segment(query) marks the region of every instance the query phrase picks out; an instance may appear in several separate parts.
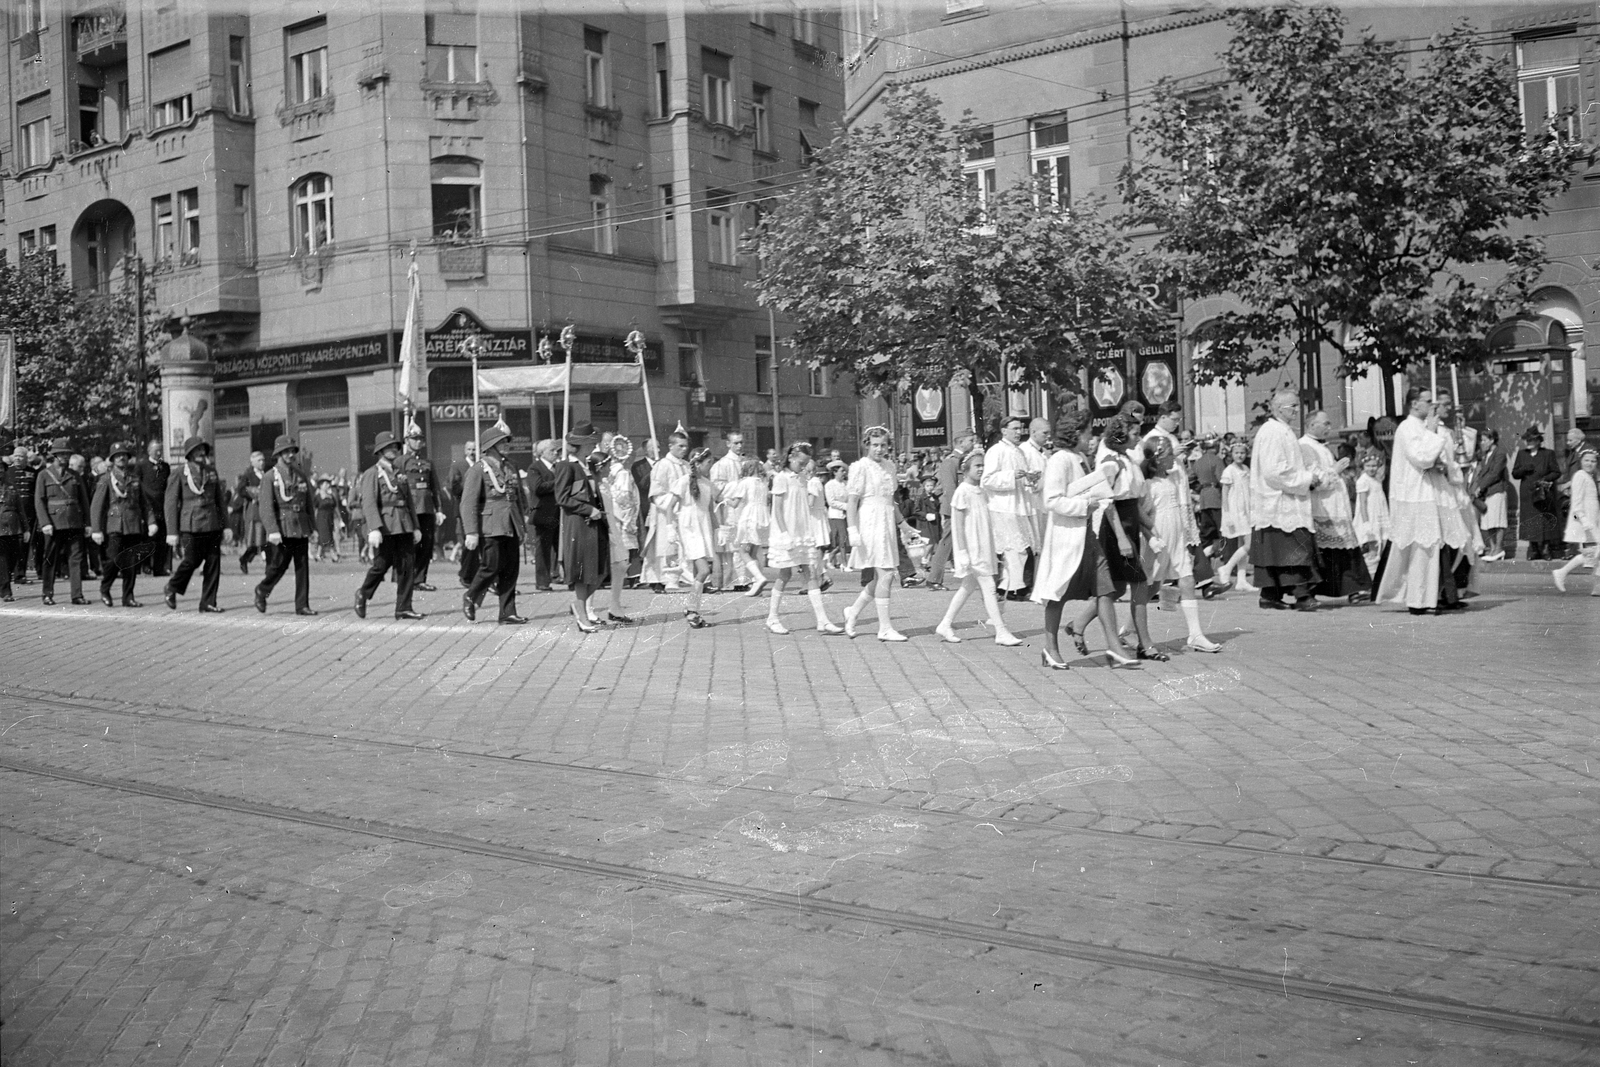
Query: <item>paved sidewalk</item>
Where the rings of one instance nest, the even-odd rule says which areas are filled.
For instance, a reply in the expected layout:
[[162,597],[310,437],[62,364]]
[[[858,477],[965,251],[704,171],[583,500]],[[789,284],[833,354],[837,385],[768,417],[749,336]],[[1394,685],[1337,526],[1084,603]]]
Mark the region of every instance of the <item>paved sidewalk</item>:
[[[1151,612],[1172,662],[1121,672],[1085,660],[1058,674],[1039,668],[1036,605],[1007,605],[1025,648],[996,648],[970,615],[955,647],[930,635],[948,595],[902,589],[894,600],[907,645],[817,636],[802,596],[787,600],[788,638],[764,631],[765,601],[708,596],[710,630],[687,630],[679,597],[626,594],[639,625],[583,637],[564,619],[565,595],[523,595],[528,628],[465,624],[454,587],[418,597],[423,623],[391,621],[383,592],[364,622],[347,607],[355,576],[316,574],[318,619],[249,610],[250,577],[225,575],[222,616],[144,608],[43,608],[34,593],[0,610],[0,887],[17,905],[0,938],[7,1063],[1171,1063],[1582,1062],[1586,1040],[1600,1040],[1600,849],[1596,849],[1600,604],[1579,576],[1563,598],[1531,567],[1491,573],[1467,614],[1418,620],[1387,606],[1269,614],[1240,596],[1201,609],[1222,655],[1181,654],[1181,615]],[[827,595],[836,619],[853,588]]]

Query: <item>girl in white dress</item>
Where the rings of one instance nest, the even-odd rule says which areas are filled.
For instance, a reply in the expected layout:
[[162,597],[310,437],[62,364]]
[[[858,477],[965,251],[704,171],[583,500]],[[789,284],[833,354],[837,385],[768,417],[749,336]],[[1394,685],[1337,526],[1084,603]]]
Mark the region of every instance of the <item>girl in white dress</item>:
[[[1580,546],[1580,551],[1553,573],[1554,584],[1564,593],[1566,576],[1583,564],[1600,574],[1600,493],[1597,489],[1596,474],[1600,458],[1593,449],[1582,451],[1579,460],[1579,469],[1574,472],[1570,485],[1571,493],[1571,508],[1562,539]],[[1596,580],[1590,596],[1600,596],[1600,580]]]
[[797,442],[789,447],[786,468],[775,475],[771,489],[771,523],[768,533],[768,566],[775,572],[766,627],[773,634],[781,635],[789,633],[780,618],[781,598],[787,581],[797,572],[804,582],[818,630],[825,634],[839,634],[845,631],[829,619],[824,606],[820,584],[822,553],[828,542],[826,502],[822,483],[811,476],[812,454],[809,443]]
[[710,448],[699,448],[689,456],[688,471],[679,478],[672,489],[678,501],[677,529],[682,565],[690,577],[690,588],[685,618],[691,628],[702,628],[708,625],[700,613],[704,584],[709,577],[716,551],[716,527],[713,515],[718,493],[710,474],[712,460]]
[[731,545],[736,561],[736,570],[750,576],[750,586],[746,596],[758,597],[768,580],[761,570],[760,557],[768,542],[769,517],[766,479],[763,464],[754,458],[743,461],[739,480],[724,489],[724,498],[731,527]]
[[879,624],[878,637],[880,641],[902,642],[908,639],[891,625],[889,610],[890,597],[898,565],[898,532],[899,514],[894,503],[897,475],[895,463],[890,457],[890,434],[887,428],[877,425],[864,431],[863,440],[867,455],[851,465],[847,482],[847,510],[848,532],[851,549],[848,567],[861,571],[862,592],[844,613],[846,635],[853,638],[856,634],[856,622],[870,599],[875,604]]
[[[1174,581],[1178,584],[1180,606],[1188,627],[1187,647],[1195,651],[1211,653],[1221,652],[1221,647],[1210,640],[1201,629],[1190,545],[1198,542],[1198,530],[1192,516],[1185,514],[1176,480],[1175,458],[1168,440],[1164,436],[1154,435],[1146,440],[1145,481],[1141,503],[1142,516],[1152,532],[1145,542],[1143,563],[1151,589],[1163,582]],[[1135,599],[1132,612],[1141,647],[1135,651],[1142,658],[1167,660],[1166,654],[1150,647],[1146,606]]]
[[[1251,531],[1249,447],[1245,441],[1238,441],[1232,447],[1232,461],[1220,477],[1223,504],[1220,531],[1223,537],[1237,539],[1239,544],[1229,559],[1217,571],[1215,585],[1218,589],[1227,588],[1232,581],[1235,570],[1247,560]],[[1257,591],[1241,574],[1232,586],[1239,591]]]
[[1389,506],[1381,481],[1383,459],[1377,452],[1369,452],[1363,460],[1362,471],[1356,482],[1356,495],[1353,514],[1353,528],[1369,570],[1377,567],[1384,547],[1389,540],[1390,520]]
[[[622,592],[626,579],[631,552],[639,548],[637,529],[640,507],[639,491],[627,463],[633,452],[632,443],[626,436],[608,434],[603,438],[601,451],[597,453],[596,469],[609,532],[611,603],[604,622],[620,624],[632,623],[632,619],[623,613]],[[599,621],[591,615],[591,621]]]
[[975,449],[963,459],[961,480],[951,498],[952,575],[962,581],[934,632],[947,642],[956,643],[962,640],[953,632],[953,623],[957,614],[974,591],[981,591],[990,624],[995,630],[995,643],[1004,646],[1018,646],[1023,642],[1010,632],[1003,619],[995,588],[996,554],[992,524],[986,491],[981,487],[985,455]]

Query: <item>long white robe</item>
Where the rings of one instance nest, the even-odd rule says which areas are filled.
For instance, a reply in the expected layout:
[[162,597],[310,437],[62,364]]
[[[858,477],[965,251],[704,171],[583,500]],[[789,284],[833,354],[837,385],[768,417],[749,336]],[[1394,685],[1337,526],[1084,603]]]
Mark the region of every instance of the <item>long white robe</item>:
[[678,568],[679,546],[677,523],[679,501],[675,488],[682,479],[687,477],[689,470],[687,462],[668,454],[656,462],[652,469],[649,492],[650,506],[645,543],[641,548],[642,561],[641,582],[645,584],[664,584],[667,575]]
[[986,491],[993,529],[995,550],[999,553],[1014,551],[1024,552],[1036,548],[1033,493],[1022,476],[1031,469],[1026,455],[1019,446],[1001,440],[986,451],[981,487]]
[[1404,600],[1409,608],[1431,608],[1437,604],[1440,587],[1440,547],[1446,543],[1451,508],[1446,453],[1453,446],[1448,434],[1428,429],[1424,421],[1409,415],[1395,431],[1390,476],[1390,554],[1375,600],[1381,602]]
[[1296,434],[1285,422],[1273,417],[1259,428],[1253,441],[1250,490],[1251,517],[1253,530],[1274,529],[1286,532],[1314,529],[1310,496],[1310,485],[1314,472],[1306,462]]

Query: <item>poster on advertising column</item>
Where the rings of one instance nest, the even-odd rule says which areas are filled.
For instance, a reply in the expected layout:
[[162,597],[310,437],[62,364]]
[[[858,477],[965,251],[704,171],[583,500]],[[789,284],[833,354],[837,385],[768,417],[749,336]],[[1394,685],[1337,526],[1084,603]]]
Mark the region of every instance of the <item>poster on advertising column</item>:
[[1140,346],[1137,353],[1138,399],[1146,406],[1147,416],[1152,417],[1156,409],[1177,394],[1178,378],[1178,361],[1176,341],[1173,340]]
[[1121,406],[1129,397],[1125,371],[1125,364],[1121,359],[1101,360],[1094,367],[1089,385],[1089,408],[1093,427],[1098,433],[1111,418],[1117,414]]
[[920,388],[914,394],[912,406],[912,447],[919,448],[946,447],[949,443],[949,426],[947,396],[944,389]]

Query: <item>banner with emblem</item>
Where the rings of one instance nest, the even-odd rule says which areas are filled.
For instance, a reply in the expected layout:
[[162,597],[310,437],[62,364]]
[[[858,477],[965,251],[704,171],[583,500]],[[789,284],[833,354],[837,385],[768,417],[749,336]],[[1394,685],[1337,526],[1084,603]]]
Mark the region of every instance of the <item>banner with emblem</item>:
[[14,334],[9,331],[0,331],[0,429],[17,431],[17,376]]
[[1178,360],[1176,338],[1151,344],[1142,345],[1137,351],[1138,398],[1146,407],[1148,415],[1153,418],[1154,412],[1162,404],[1176,395],[1178,387]]
[[916,448],[945,447],[950,444],[948,406],[945,389],[939,388],[920,388],[914,392],[912,400],[912,446]]

